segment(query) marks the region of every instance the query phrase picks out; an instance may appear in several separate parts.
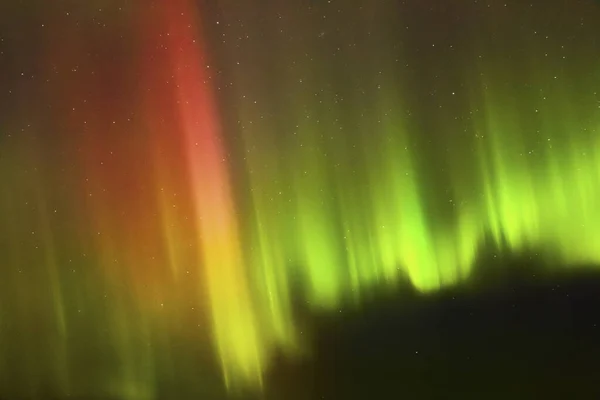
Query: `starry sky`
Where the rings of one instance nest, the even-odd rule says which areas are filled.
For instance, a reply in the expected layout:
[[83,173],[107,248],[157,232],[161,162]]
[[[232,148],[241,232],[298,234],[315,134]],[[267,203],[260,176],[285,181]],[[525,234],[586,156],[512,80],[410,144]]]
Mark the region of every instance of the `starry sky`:
[[[516,307],[537,314],[530,291],[562,311],[566,297],[597,292],[587,286],[558,289],[600,263],[600,60],[600,3],[590,0],[553,1],[225,0],[16,0],[0,4],[0,395],[9,398],[73,398],[158,399],[168,396],[220,399],[245,395],[288,399],[290,391],[308,398],[338,398],[332,387],[345,387],[326,371],[352,371],[351,354],[376,370],[385,364],[378,355],[360,353],[374,342],[408,345],[398,356],[403,369],[389,372],[401,385],[431,375],[413,359],[429,349],[438,364],[455,350],[450,337],[466,337],[464,332],[508,330],[518,342],[521,317],[485,318]],[[473,304],[524,275],[553,281],[543,288],[505,289],[489,309],[477,308],[479,326],[471,320]],[[529,330],[572,323],[569,313],[558,312]],[[420,334],[445,345],[414,344]],[[436,386],[432,377],[413,398],[429,398],[423,388]],[[580,325],[591,330],[597,322],[586,315]],[[451,306],[458,295],[463,305]]]

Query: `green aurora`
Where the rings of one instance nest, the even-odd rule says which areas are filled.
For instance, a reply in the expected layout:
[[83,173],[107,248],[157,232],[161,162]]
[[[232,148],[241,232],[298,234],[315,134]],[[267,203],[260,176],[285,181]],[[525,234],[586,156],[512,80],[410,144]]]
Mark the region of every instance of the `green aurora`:
[[[394,31],[379,9],[377,28],[363,20],[361,32],[363,53],[352,53],[342,60],[330,61],[330,55],[307,60],[305,68],[286,58],[285,44],[267,43],[275,55],[255,76],[246,68],[236,77],[240,94],[238,127],[245,139],[242,150],[249,182],[249,218],[246,222],[248,271],[257,301],[251,311],[260,322],[263,337],[291,350],[299,338],[292,313],[292,287],[300,283],[307,306],[317,312],[360,304],[363,297],[407,277],[418,290],[426,293],[467,281],[481,251],[495,251],[499,254],[535,253],[550,266],[599,264],[600,260],[600,211],[596,205],[600,200],[600,94],[594,89],[599,81],[598,57],[586,58],[585,47],[579,48],[579,63],[564,57],[547,61],[546,38],[536,33],[516,51],[514,46],[522,32],[512,32],[496,21],[510,15],[489,14],[490,19],[476,22],[477,27],[501,25],[487,37],[472,38],[468,46],[444,43],[449,57],[439,66],[410,67],[410,46],[403,52],[376,43],[391,43],[385,32]],[[421,72],[419,67],[447,77],[427,95],[429,104],[421,110],[423,87],[417,93],[413,84]],[[252,104],[244,96],[246,85],[268,81],[280,90]],[[320,49],[318,35],[311,41],[292,43],[298,54],[314,54],[310,48]],[[317,24],[304,21],[284,25],[287,30]],[[453,56],[454,47],[469,47],[470,55]],[[273,72],[279,64],[293,66],[286,70]],[[248,51],[263,54],[267,51],[258,46]],[[277,117],[264,118],[271,109]]]

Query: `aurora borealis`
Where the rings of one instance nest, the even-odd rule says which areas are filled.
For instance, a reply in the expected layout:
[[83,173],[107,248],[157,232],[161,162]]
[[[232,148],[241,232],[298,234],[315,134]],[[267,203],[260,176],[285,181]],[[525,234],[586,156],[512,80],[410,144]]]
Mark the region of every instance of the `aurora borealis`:
[[189,385],[197,398],[216,398],[207,387],[260,391],[275,352],[290,358],[311,356],[310,339],[298,325],[298,304],[315,314],[338,313],[347,308],[359,309],[368,296],[407,280],[424,295],[468,282],[484,251],[499,254],[535,253],[550,268],[600,265],[600,57],[600,8],[595,1],[470,1],[136,0],[40,1],[6,2],[0,9],[0,396],[43,399],[48,390],[61,396],[110,396],[120,399],[157,399],[171,387]]

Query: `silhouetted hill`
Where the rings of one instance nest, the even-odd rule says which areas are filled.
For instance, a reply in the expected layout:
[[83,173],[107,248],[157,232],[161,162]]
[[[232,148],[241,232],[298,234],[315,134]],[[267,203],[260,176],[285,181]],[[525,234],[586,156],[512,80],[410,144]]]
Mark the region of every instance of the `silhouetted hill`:
[[282,359],[273,369],[271,380],[274,386],[268,399],[355,399],[378,398],[437,399],[473,399],[598,398],[600,390],[597,384],[597,361],[600,357],[600,276],[595,266],[550,269],[537,262],[534,255],[523,254],[518,257],[492,257],[493,262],[483,257],[469,283],[425,296],[418,293],[407,284],[371,300],[367,306],[358,311],[344,310],[314,319],[315,358],[294,364]]

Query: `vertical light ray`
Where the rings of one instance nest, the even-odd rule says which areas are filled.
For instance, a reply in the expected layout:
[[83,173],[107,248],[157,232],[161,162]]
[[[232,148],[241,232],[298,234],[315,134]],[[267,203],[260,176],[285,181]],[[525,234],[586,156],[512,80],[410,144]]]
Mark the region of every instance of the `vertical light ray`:
[[56,351],[54,359],[57,364],[57,379],[60,383],[60,388],[66,392],[70,391],[70,378],[68,337],[68,327],[65,306],[65,296],[60,277],[59,262],[56,252],[56,247],[55,240],[49,220],[49,211],[43,196],[40,192],[42,183],[38,182],[37,190],[38,192],[37,205],[39,214],[40,232],[43,239],[44,253],[45,254],[44,263],[47,269],[48,279],[48,283],[50,286],[55,322],[60,340],[52,349]]
[[253,309],[253,302],[243,260],[239,231],[220,123],[212,89],[209,62],[202,44],[202,38],[196,38],[200,18],[194,18],[194,10],[186,0],[164,1],[165,11],[169,20],[170,54],[173,64],[181,122],[187,153],[194,199],[204,281],[211,303],[214,336],[224,370],[227,385],[239,377],[249,380],[260,379],[263,357],[258,328]]

